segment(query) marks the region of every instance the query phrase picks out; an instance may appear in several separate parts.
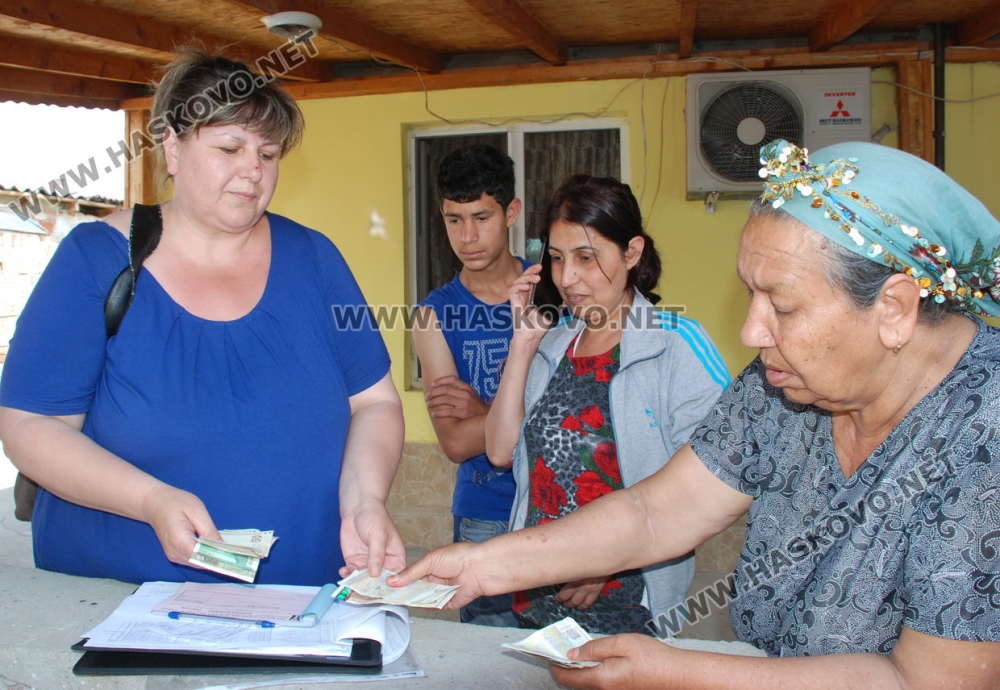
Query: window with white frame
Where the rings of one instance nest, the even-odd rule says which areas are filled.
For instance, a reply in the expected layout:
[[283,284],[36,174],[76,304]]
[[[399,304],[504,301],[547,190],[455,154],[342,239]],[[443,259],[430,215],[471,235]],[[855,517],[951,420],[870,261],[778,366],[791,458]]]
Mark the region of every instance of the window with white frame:
[[[439,210],[435,183],[438,165],[442,159],[454,150],[473,144],[488,144],[509,155],[515,163],[516,196],[523,201],[524,209],[510,236],[511,251],[523,257],[527,239],[538,237],[540,223],[548,200],[565,179],[577,173],[613,177],[627,183],[627,128],[624,120],[603,118],[599,119],[577,119],[549,124],[523,123],[497,127],[464,127],[412,129],[409,134],[409,296],[411,304],[417,304],[434,289],[450,281],[463,266],[451,249]],[[419,365],[410,342],[411,364],[410,384],[414,387],[421,387]]]

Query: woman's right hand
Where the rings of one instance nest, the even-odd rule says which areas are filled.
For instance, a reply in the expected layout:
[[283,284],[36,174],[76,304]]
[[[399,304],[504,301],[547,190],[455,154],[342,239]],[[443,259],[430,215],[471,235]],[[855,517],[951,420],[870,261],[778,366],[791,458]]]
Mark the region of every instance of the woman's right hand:
[[387,579],[389,585],[395,587],[404,586],[420,579],[425,579],[431,582],[459,586],[453,597],[444,608],[455,609],[466,605],[485,593],[472,563],[473,556],[483,545],[464,542],[457,542],[434,550],[426,554],[414,563],[397,574]]
[[141,506],[143,518],[154,530],[166,556],[171,562],[182,565],[195,565],[188,561],[194,550],[197,536],[215,540],[222,540],[203,502],[192,493],[164,484],[159,484],[146,493]]
[[531,302],[535,287],[540,281],[541,264],[532,264],[512,284],[509,290],[509,294],[513,323],[513,339],[518,341],[537,345],[548,330],[552,322],[549,318],[538,310]]

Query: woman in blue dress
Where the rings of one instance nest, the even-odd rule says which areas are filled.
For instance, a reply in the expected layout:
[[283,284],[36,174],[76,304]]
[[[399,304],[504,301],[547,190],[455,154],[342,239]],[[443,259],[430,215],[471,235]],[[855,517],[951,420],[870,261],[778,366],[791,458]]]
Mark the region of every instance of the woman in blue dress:
[[227,579],[189,563],[198,536],[218,539],[217,528],[273,530],[278,539],[257,573],[257,582],[321,585],[352,569],[405,566],[405,549],[384,505],[402,451],[403,423],[400,401],[389,374],[389,357],[379,332],[367,319],[353,319],[354,329],[332,322],[333,308],[367,313],[366,303],[342,255],[324,235],[266,211],[277,183],[279,159],[301,140],[304,119],[295,102],[275,85],[256,82],[244,64],[186,49],[168,69],[155,93],[150,130],[173,188],[173,198],[159,206],[163,234],[134,281],[134,299],[114,335],[105,331],[104,298],[128,259],[131,209],[77,227],[64,239],[25,307],[9,350],[0,387],[0,438],[16,467],[40,485],[32,521],[36,566],[53,571],[123,580],[214,581]]

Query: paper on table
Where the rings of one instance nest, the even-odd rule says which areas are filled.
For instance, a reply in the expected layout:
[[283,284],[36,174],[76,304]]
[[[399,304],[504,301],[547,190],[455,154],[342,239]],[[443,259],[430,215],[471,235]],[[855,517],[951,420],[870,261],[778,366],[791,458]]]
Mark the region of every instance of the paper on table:
[[[231,584],[215,584],[185,583],[174,593],[152,609],[153,612],[233,619],[256,622],[266,621],[280,625],[315,625],[331,604],[336,585],[330,584],[321,589],[314,598],[308,591],[298,592],[272,588]],[[322,600],[325,592],[325,601],[317,615],[308,616],[314,600]]]
[[[374,639],[382,644],[383,663],[388,663],[402,655],[409,642],[408,612],[398,607],[378,606],[361,607],[341,602],[335,602],[315,627],[284,627],[264,628],[251,622],[199,620],[175,620],[151,611],[181,587],[181,583],[153,582],[144,584],[124,601],[106,620],[85,634],[85,648],[170,651],[237,653],[247,655],[295,655],[350,656],[352,638]],[[258,587],[316,595],[320,588],[285,585],[258,585]]]

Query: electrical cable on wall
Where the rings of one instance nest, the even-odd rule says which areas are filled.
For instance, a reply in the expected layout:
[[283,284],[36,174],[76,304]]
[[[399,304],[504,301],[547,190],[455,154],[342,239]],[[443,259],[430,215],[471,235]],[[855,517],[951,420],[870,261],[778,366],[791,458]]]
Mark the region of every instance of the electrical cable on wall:
[[[514,117],[490,121],[472,118],[448,118],[432,109],[429,102],[430,91],[419,68],[382,58],[365,49],[353,49],[337,40],[321,34],[321,37],[352,53],[363,53],[377,64],[395,66],[412,70],[418,78],[424,94],[424,109],[433,118],[449,125],[478,125],[490,127],[500,127],[515,123],[538,124],[553,124],[573,119],[596,118],[605,115],[628,88],[639,82],[641,88],[639,105],[643,158],[642,188],[639,197],[640,208],[644,202],[648,173],[648,139],[645,115],[646,97],[645,83],[651,71],[659,64],[699,63],[725,64],[742,71],[751,72],[756,71],[744,65],[739,58],[730,59],[708,56],[682,59],[676,58],[661,58],[650,61],[641,77],[629,81],[618,90],[604,106],[593,112],[571,112],[552,117]],[[662,180],[662,165],[664,133],[662,127],[664,121],[666,97],[673,75],[664,75],[665,85],[661,100],[660,115],[661,127],[659,149],[659,165],[655,190],[644,216],[651,216],[660,191]],[[814,56],[819,59],[862,61],[890,57],[911,57],[919,60],[923,51],[901,51],[891,53],[853,54],[849,55],[832,53]],[[933,95],[893,81],[878,80],[870,83],[891,85],[931,99],[938,98]],[[967,104],[998,97],[1000,93],[992,93],[968,99],[938,99],[951,104]],[[773,62],[798,59],[778,55],[768,58]],[[978,47],[963,47],[962,49],[974,50]]]

